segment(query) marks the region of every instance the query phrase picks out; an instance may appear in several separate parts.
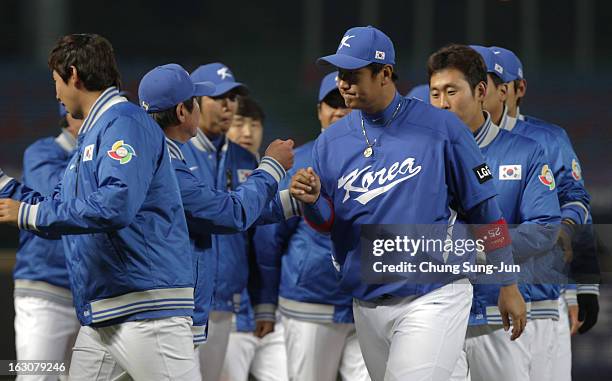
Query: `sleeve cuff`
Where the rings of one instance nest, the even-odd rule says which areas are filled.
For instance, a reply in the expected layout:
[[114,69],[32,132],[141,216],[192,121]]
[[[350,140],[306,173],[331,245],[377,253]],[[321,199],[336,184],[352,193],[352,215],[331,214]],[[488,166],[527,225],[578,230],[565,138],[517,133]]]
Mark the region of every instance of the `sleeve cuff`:
[[280,199],[284,215],[284,217],[286,220],[296,216],[303,216],[303,211],[300,202],[291,196],[289,189],[280,191]]
[[566,288],[563,293],[563,297],[567,305],[570,306],[577,305],[577,297],[576,290],[574,289],[568,289]]
[[279,183],[286,175],[286,171],[278,161],[273,158],[269,156],[264,156],[261,161],[257,169],[264,171],[271,175]]
[[562,219],[570,219],[578,224],[582,224],[586,223],[589,215],[589,210],[582,202],[576,201],[567,203],[561,206],[561,215]]
[[578,295],[583,294],[590,294],[599,295],[599,284],[578,284],[577,287],[577,293]]
[[18,226],[20,230],[27,230],[38,231],[36,224],[37,215],[40,204],[36,204],[34,205],[22,202],[19,208],[18,215]]
[[276,305],[272,304],[259,304],[254,306],[254,315],[256,321],[271,321],[276,322]]
[[13,178],[8,176],[0,169],[0,190],[4,188],[7,185],[13,180]]

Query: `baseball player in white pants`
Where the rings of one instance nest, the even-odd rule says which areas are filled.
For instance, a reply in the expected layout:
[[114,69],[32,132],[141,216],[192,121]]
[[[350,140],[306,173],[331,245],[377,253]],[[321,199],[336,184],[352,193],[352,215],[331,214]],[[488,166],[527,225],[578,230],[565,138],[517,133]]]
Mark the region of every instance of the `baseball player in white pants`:
[[[15,317],[14,321],[16,353],[18,359],[55,361],[60,362],[65,362],[65,368],[69,369],[68,361],[71,356],[71,350],[80,327],[75,311],[70,302],[63,303],[35,296],[16,296],[14,299]],[[48,381],[57,380],[57,376],[42,375],[18,376],[18,380],[24,379],[32,381]]]
[[222,373],[220,381],[247,381],[250,374],[258,380],[263,381],[288,381],[287,360],[287,354],[285,345],[284,330],[282,322],[278,319],[274,327],[274,331],[267,334],[262,338],[257,337],[253,332],[245,332],[234,329],[230,334]]

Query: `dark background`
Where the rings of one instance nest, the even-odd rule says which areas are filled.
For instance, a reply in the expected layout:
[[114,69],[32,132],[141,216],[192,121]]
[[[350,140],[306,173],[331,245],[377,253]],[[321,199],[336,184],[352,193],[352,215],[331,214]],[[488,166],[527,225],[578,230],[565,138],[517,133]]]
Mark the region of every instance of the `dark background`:
[[[323,74],[314,64],[315,58],[334,51],[345,30],[352,26],[372,24],[385,31],[395,43],[397,65],[402,93],[425,81],[425,59],[436,49],[451,42],[504,46],[515,51],[523,61],[529,90],[521,111],[559,124],[566,129],[581,160],[587,187],[591,196],[595,223],[612,223],[612,149],[612,109],[609,105],[612,80],[612,25],[610,18],[612,3],[607,0],[383,0],[205,1],[187,0],[171,2],[164,1],[4,0],[0,4],[0,167],[14,177],[20,177],[22,152],[37,138],[57,134],[57,107],[51,75],[46,66],[47,53],[59,36],[66,33],[93,32],[107,37],[113,44],[121,72],[124,88],[136,96],[139,78],[155,66],[171,62],[181,63],[189,72],[201,64],[220,61],[228,65],[240,81],[246,83],[267,114],[264,143],[278,137],[295,139],[298,145],[315,137],[319,130],[315,107],[318,82]],[[611,288],[602,285],[600,321],[593,331],[574,340],[574,380],[612,380]],[[15,231],[0,226],[0,247],[5,248],[0,260],[0,307],[0,334],[5,338],[0,348],[0,359],[14,358],[11,269],[17,240]]]

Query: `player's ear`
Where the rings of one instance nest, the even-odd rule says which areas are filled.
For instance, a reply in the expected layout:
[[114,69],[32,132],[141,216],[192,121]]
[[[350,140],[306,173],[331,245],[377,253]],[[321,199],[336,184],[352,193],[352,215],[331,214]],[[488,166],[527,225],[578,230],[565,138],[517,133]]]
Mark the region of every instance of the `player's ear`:
[[527,80],[525,79],[524,79],[517,81],[518,85],[516,88],[517,97],[521,98],[525,96],[526,92],[527,84]]
[[482,81],[477,84],[477,85],[475,89],[475,96],[477,100],[482,102],[486,96],[487,90],[487,86],[486,82]]
[[186,109],[184,103],[179,103],[175,108],[175,112],[178,120],[181,124],[185,121],[186,117]]
[[82,87],[82,84],[79,77],[77,68],[74,66],[70,66],[69,71],[70,69],[70,75],[68,78],[67,84],[70,85],[71,81],[73,83],[75,87],[79,88]]
[[507,83],[503,83],[498,86],[499,96],[500,94],[500,99],[505,102],[506,98],[507,100],[508,89],[508,85]]
[[393,67],[390,65],[384,65],[382,72],[383,73],[382,78],[382,85],[385,85],[389,83],[392,83]]

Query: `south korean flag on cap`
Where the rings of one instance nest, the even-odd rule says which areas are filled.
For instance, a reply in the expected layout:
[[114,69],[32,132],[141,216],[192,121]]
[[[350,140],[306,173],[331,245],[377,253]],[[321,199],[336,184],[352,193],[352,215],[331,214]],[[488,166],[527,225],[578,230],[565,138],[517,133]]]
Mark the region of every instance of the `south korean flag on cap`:
[[521,180],[522,176],[521,171],[521,165],[501,165],[499,168],[499,180]]

